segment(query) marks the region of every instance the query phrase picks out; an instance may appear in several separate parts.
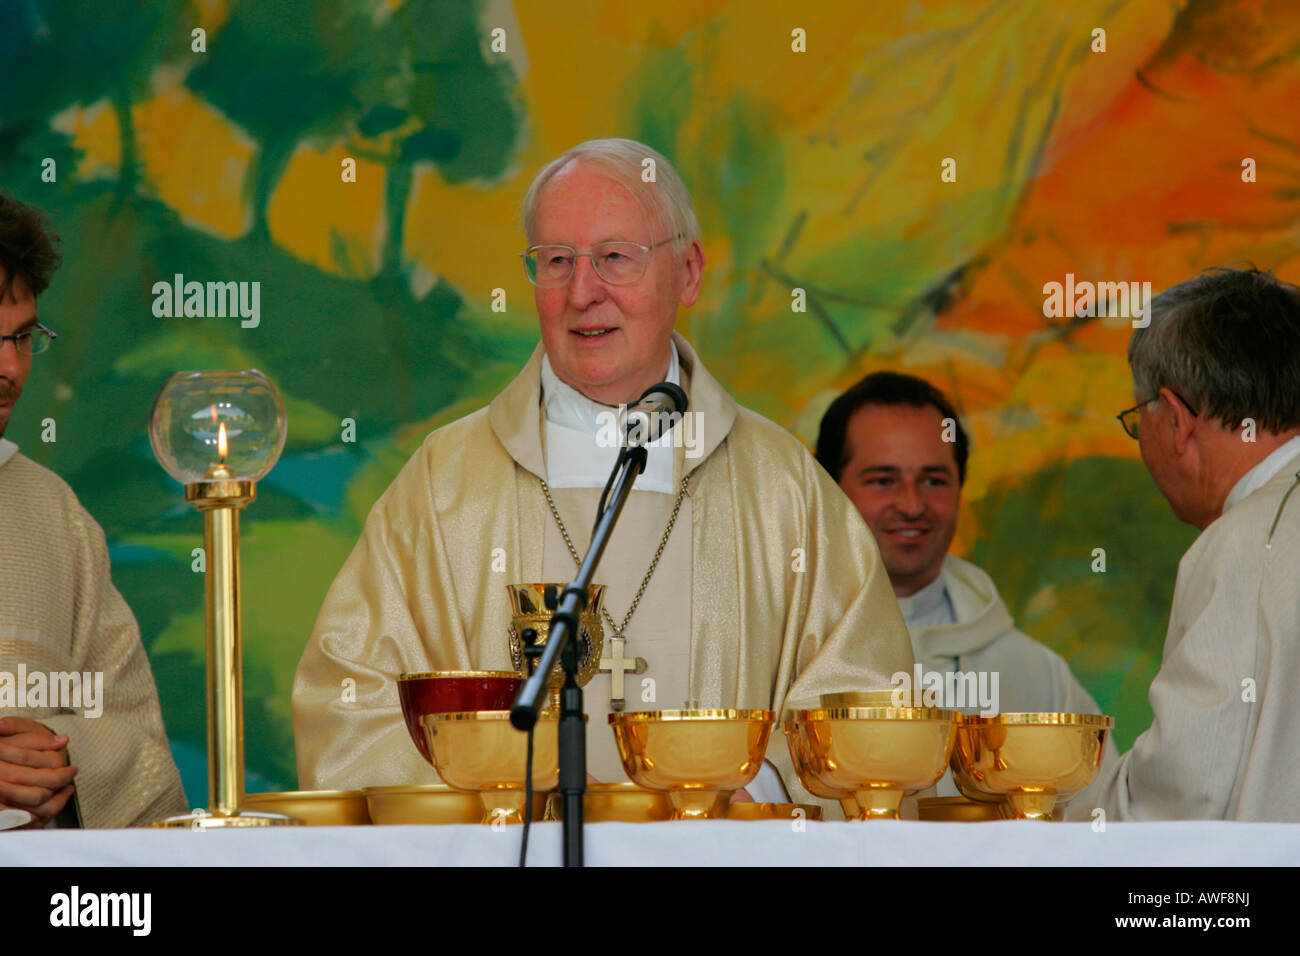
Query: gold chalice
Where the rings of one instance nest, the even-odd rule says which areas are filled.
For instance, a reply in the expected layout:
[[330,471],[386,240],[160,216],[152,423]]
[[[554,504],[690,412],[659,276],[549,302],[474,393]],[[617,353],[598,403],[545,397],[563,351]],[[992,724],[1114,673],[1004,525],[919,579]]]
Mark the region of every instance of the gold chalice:
[[[537,631],[537,646],[544,646],[548,639],[552,612],[546,608],[545,594],[548,587],[554,587],[557,600],[562,596],[566,584],[531,583],[506,585],[511,605],[512,618],[509,628],[509,644],[513,666],[518,673],[527,675],[522,634],[524,628],[531,627]],[[580,686],[585,686],[598,671],[603,648],[603,630],[601,615],[605,585],[592,585],[587,588],[588,604],[579,617],[579,633],[574,635],[578,651],[578,669],[577,680]],[[551,685],[556,692],[563,682],[563,671],[557,666],[552,674]]]
[[[522,823],[526,796],[525,773],[527,733],[513,728],[509,711],[477,711],[473,712],[426,714],[421,719],[432,761],[441,779],[452,788],[479,793],[483,808],[482,823]],[[535,793],[543,793],[557,788],[559,773],[558,738],[558,715],[544,711],[535,726],[532,783]]]
[[613,713],[609,717],[624,768],[631,780],[644,789],[668,792],[674,806],[672,819],[724,819],[731,794],[747,785],[756,777],[765,756],[774,716],[769,710],[716,709]]
[[803,761],[807,774],[836,795],[853,794],[860,808],[857,820],[898,819],[902,796],[931,787],[941,777],[948,764],[961,716],[957,711],[932,708],[854,707],[796,711],[793,734],[788,736],[794,761]]
[[1048,820],[1075,795],[1090,785],[1100,768],[1107,734],[1114,728],[1114,718],[1105,715],[1049,713],[1006,713],[988,717],[964,717],[951,760],[954,781],[963,794],[976,801],[1006,800],[1015,819]]
[[[825,787],[808,769],[808,762],[805,756],[797,726],[790,712],[786,711],[786,718],[782,724],[782,730],[785,735],[796,773],[804,787],[815,797],[839,802],[846,820],[856,820],[862,811],[855,797],[851,794],[844,794]],[[824,698],[835,695],[824,695]]]

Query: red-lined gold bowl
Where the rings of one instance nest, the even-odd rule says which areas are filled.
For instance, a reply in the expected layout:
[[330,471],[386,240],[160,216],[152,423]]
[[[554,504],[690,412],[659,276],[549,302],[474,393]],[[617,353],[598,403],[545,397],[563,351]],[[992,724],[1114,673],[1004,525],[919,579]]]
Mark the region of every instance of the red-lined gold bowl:
[[432,763],[421,719],[430,714],[510,710],[523,679],[520,674],[503,671],[437,671],[401,674],[398,679],[399,697],[408,731],[415,745],[426,761]]

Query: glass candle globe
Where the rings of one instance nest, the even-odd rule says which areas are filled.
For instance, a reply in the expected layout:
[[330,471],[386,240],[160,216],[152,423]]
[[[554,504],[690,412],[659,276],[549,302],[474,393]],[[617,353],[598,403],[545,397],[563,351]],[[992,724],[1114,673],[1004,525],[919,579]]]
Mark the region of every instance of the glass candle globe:
[[256,482],[276,464],[285,444],[287,420],[281,396],[271,382],[258,370],[179,371],[171,376],[155,400],[150,419],[150,439],[156,457],[169,474],[184,485],[215,481]]

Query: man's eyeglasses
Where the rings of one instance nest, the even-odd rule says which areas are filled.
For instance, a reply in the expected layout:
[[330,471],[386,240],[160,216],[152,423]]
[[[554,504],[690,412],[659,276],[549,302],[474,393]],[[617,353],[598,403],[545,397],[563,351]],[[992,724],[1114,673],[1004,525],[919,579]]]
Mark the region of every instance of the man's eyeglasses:
[[57,338],[57,334],[42,325],[38,325],[32,329],[12,335],[0,335],[0,349],[5,341],[13,341],[19,354],[24,355],[33,355],[42,353],[48,349],[53,340]]
[[588,252],[579,252],[571,246],[555,244],[533,246],[520,254],[529,281],[541,288],[557,288],[567,285],[573,275],[577,257],[590,256],[595,271],[602,280],[612,285],[627,285],[637,282],[645,275],[653,250],[683,236],[679,234],[649,246],[629,241],[608,241],[597,244]]
[[[1141,402],[1131,408],[1120,413],[1116,416],[1127,434],[1134,439],[1138,439],[1139,427],[1142,408],[1158,400],[1158,395]],[[1173,393],[1184,405],[1194,417],[1198,417],[1198,413],[1185,398],[1171,389]]]

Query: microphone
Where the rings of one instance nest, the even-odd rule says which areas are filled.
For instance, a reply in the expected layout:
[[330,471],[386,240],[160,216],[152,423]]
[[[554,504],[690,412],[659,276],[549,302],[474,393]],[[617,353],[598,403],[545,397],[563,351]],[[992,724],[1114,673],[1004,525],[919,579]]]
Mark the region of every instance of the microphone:
[[665,381],[648,388],[636,403],[627,407],[625,424],[628,448],[637,447],[657,440],[674,426],[686,412],[689,403],[686,393],[678,385]]

